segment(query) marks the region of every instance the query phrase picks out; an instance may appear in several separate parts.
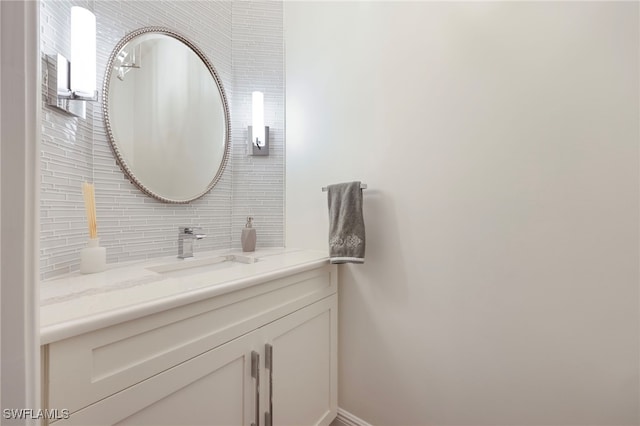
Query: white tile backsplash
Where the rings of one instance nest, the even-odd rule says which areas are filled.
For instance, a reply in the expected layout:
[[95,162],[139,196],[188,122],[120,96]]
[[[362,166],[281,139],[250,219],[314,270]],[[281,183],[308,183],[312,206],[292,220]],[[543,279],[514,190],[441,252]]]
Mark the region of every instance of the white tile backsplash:
[[[107,250],[109,263],[177,254],[177,228],[181,225],[200,225],[208,235],[197,243],[196,251],[239,246],[239,237],[247,215],[255,216],[259,247],[284,246],[284,68],[282,2],[178,1],[159,1],[43,0],[41,4],[41,44],[43,54],[58,52],[69,57],[68,31],[70,6],[80,5],[94,11],[97,17],[98,85],[101,86],[108,57],[117,42],[134,29],[146,26],[166,26],[183,34],[204,51],[220,75],[229,101],[231,120],[231,157],[223,176],[212,191],[200,199],[186,205],[165,204],[145,195],[129,182],[118,166],[108,143],[100,103],[89,104],[86,120],[64,114],[43,104],[41,170],[41,277],[46,278],[79,269],[79,251],[87,241],[87,229],[81,187],[83,181],[95,182],[99,238]],[[262,158],[246,156],[246,135],[251,113],[250,97],[253,90],[265,91],[265,120],[271,131],[271,156]]]

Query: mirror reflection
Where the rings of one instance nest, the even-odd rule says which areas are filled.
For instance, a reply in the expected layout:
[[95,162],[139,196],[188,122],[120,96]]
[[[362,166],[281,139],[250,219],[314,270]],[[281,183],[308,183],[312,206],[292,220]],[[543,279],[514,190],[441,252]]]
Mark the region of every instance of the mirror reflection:
[[113,150],[122,169],[137,186],[146,193],[165,202],[184,203],[200,197],[210,190],[218,180],[227,161],[229,146],[228,136],[229,116],[224,90],[215,70],[204,54],[182,36],[165,29],[149,28],[136,31],[121,41],[113,52],[109,62],[103,97],[106,124]]

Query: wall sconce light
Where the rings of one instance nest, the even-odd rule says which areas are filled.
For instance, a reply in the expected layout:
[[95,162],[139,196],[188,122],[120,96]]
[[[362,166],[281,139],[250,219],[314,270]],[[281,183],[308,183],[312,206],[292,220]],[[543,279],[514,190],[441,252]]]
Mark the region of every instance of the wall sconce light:
[[115,68],[117,71],[116,77],[121,81],[125,81],[125,75],[133,69],[137,69],[141,68],[141,43],[131,46],[125,46],[119,53],[115,61],[116,63]]
[[252,126],[249,126],[248,130],[249,138],[249,155],[258,156],[269,156],[269,127],[264,125],[264,97],[262,92],[253,91],[252,96]]
[[86,118],[86,101],[97,101],[98,95],[96,88],[96,19],[94,14],[88,10],[74,5],[71,9],[71,62],[61,54],[47,55],[45,80],[47,87],[47,103],[73,115]]

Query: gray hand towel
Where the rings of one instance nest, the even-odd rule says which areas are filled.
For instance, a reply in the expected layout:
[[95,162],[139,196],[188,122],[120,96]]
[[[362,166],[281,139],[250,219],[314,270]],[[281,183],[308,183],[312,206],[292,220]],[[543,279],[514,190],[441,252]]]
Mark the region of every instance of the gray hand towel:
[[364,263],[365,247],[365,231],[362,206],[363,204],[362,191],[360,187],[360,182],[334,184],[328,186],[329,230],[329,241],[330,263]]

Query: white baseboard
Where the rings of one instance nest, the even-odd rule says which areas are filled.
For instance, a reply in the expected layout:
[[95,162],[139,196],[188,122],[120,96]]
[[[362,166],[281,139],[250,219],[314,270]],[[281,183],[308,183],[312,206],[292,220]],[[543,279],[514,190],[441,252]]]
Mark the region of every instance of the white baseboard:
[[373,426],[362,419],[349,412],[343,409],[338,408],[337,416],[333,423],[333,426]]

